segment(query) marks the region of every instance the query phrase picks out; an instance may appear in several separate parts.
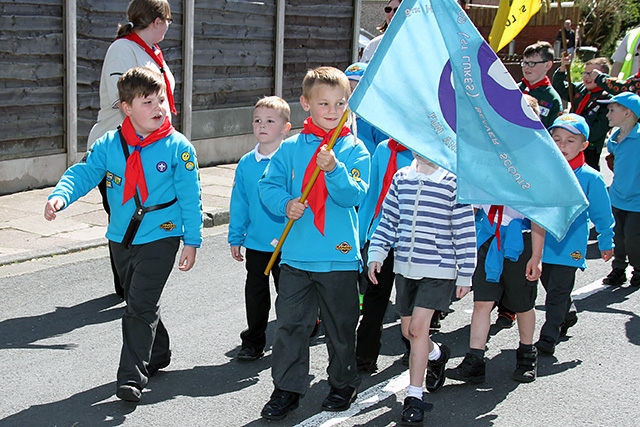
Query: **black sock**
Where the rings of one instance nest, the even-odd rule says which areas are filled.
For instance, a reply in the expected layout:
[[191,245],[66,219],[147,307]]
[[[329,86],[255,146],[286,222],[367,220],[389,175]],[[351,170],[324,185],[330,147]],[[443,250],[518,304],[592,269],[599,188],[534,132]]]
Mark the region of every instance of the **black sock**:
[[485,350],[476,349],[470,348],[469,353],[470,354],[482,360],[484,359],[485,351]]
[[526,352],[530,352],[532,351],[534,346],[533,344],[529,345],[526,345],[520,342],[519,345],[519,350],[526,351]]

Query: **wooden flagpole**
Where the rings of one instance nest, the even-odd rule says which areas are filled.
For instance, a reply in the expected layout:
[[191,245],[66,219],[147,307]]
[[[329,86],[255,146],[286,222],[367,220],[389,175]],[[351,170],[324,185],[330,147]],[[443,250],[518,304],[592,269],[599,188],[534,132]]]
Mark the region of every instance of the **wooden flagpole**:
[[[295,220],[289,219],[287,224],[280,237],[272,255],[266,268],[264,274],[268,276],[272,268],[284,242],[286,239],[292,227]],[[340,119],[338,124],[334,130],[327,145],[327,149],[331,150],[335,144],[340,133],[347,120],[350,111],[347,108]],[[307,198],[321,171],[320,167],[316,166],[314,171],[304,190],[299,200],[303,204]]]

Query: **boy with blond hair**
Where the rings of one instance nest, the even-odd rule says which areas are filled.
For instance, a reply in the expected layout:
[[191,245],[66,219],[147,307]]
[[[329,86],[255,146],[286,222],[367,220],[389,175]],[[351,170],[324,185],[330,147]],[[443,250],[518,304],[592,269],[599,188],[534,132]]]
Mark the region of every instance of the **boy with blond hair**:
[[607,143],[607,148],[610,154],[614,176],[609,191],[612,209],[615,220],[614,250],[611,273],[602,281],[605,285],[618,286],[624,283],[627,279],[625,271],[629,263],[634,269],[629,283],[633,286],[640,287],[640,193],[638,183],[640,179],[640,125],[637,121],[640,117],[640,96],[630,92],[624,92],[617,95],[608,101],[599,101],[604,104],[608,104],[609,111],[607,115],[610,126],[619,128],[611,135]]
[[160,316],[159,300],[174,263],[181,239],[184,245],[177,267],[182,271],[189,271],[195,263],[196,249],[201,246],[202,216],[199,175],[195,150],[191,143],[171,125],[164,78],[157,72],[147,67],[135,67],[124,73],[118,82],[119,97],[126,117],[119,130],[108,132],[94,143],[82,162],[72,166],[63,175],[49,197],[44,214],[46,220],[54,220],[58,212],[89,192],[106,176],[107,198],[112,209],[106,234],[119,277],[123,278],[124,297],[127,304],[122,319],[123,343],[117,377],[117,398],[138,403],[150,377],[169,364],[171,359],[168,334]]
[[[290,115],[290,107],[286,101],[276,95],[261,98],[255,105],[253,117],[253,132],[257,142],[255,148],[241,158],[237,165],[231,197],[228,236],[232,258],[243,263],[245,259],[240,249],[244,245],[246,258],[245,304],[248,327],[240,335],[242,341],[241,348],[235,359],[243,361],[251,361],[262,357],[266,341],[266,331],[271,303],[269,277],[264,272],[273,253],[273,243],[281,234],[284,228],[284,216],[277,216],[268,211],[260,200],[257,184],[270,160],[280,146],[284,137],[291,130]],[[276,291],[278,287],[280,269],[276,264],[271,271]]]
[[[343,72],[332,67],[320,67],[308,71],[304,78],[300,100],[302,108],[310,114],[301,133],[285,140],[270,162],[258,186],[262,201],[273,214],[286,216],[295,222],[282,248],[281,271],[276,307],[277,321],[272,354],[272,374],[275,390],[261,412],[262,418],[280,420],[298,406],[299,398],[307,391],[309,368],[309,337],[315,325],[319,308],[329,354],[328,379],[331,390],[322,404],[323,410],[340,411],[348,409],[356,397],[360,379],[357,372],[355,348],[355,331],[359,315],[359,303],[357,283],[361,262],[356,207],[362,202],[368,187],[370,158],[363,143],[352,136],[347,125],[338,130],[339,137],[332,149],[328,149],[328,142],[345,111],[350,93],[349,81]],[[302,203],[300,197],[317,165],[321,172],[307,199]]]

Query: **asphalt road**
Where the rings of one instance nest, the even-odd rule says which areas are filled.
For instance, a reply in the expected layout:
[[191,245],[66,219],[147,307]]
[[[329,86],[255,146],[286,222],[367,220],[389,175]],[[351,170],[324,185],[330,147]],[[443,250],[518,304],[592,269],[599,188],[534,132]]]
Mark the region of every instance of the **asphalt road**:
[[[120,321],[123,305],[111,292],[112,286],[106,248],[0,267],[0,426],[330,426],[392,426],[398,419],[408,383],[406,368],[399,362],[402,351],[399,323],[391,306],[387,313],[378,373],[364,377],[358,400],[347,413],[321,413],[320,405],[328,390],[325,374],[327,355],[322,335],[312,341],[310,387],[300,406],[281,422],[266,422],[258,414],[272,391],[270,371],[271,352],[257,362],[243,363],[233,360],[245,322],[243,296],[244,265],[231,259],[226,241],[226,227],[206,229],[207,237],[192,271],[185,273],[174,270],[163,296],[163,318],[172,339],[173,363],[151,380],[138,406],[115,399],[115,379],[121,340]],[[515,364],[516,327],[493,334],[488,344],[487,382],[476,387],[449,380],[440,391],[426,398],[436,405],[427,418],[429,426],[639,426],[640,354],[640,293],[636,287],[602,288],[598,283],[611,267],[596,259],[591,259],[586,273],[579,273],[576,289],[579,323],[569,331],[569,339],[559,344],[555,355],[539,359],[539,379],[530,384],[520,384],[509,379]],[[454,312],[443,321],[443,328],[433,339],[451,346],[454,357],[449,366],[459,363],[467,349],[472,300],[470,296],[453,305]],[[539,306],[542,310],[544,293],[540,287]],[[268,329],[268,344],[273,332],[274,320]],[[544,312],[539,310],[538,329]]]

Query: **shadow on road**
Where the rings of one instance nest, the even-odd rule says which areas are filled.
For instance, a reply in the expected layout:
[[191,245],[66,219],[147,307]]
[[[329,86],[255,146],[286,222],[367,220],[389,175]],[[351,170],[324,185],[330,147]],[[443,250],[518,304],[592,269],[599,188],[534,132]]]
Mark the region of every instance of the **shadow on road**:
[[85,326],[110,322],[121,318],[124,306],[119,306],[123,300],[113,294],[84,302],[71,307],[57,307],[54,311],[41,315],[8,319],[0,322],[0,349],[14,349],[18,348],[31,349],[55,349],[66,350],[74,348],[77,344],[58,344],[48,345],[35,343],[41,340],[65,334]]

